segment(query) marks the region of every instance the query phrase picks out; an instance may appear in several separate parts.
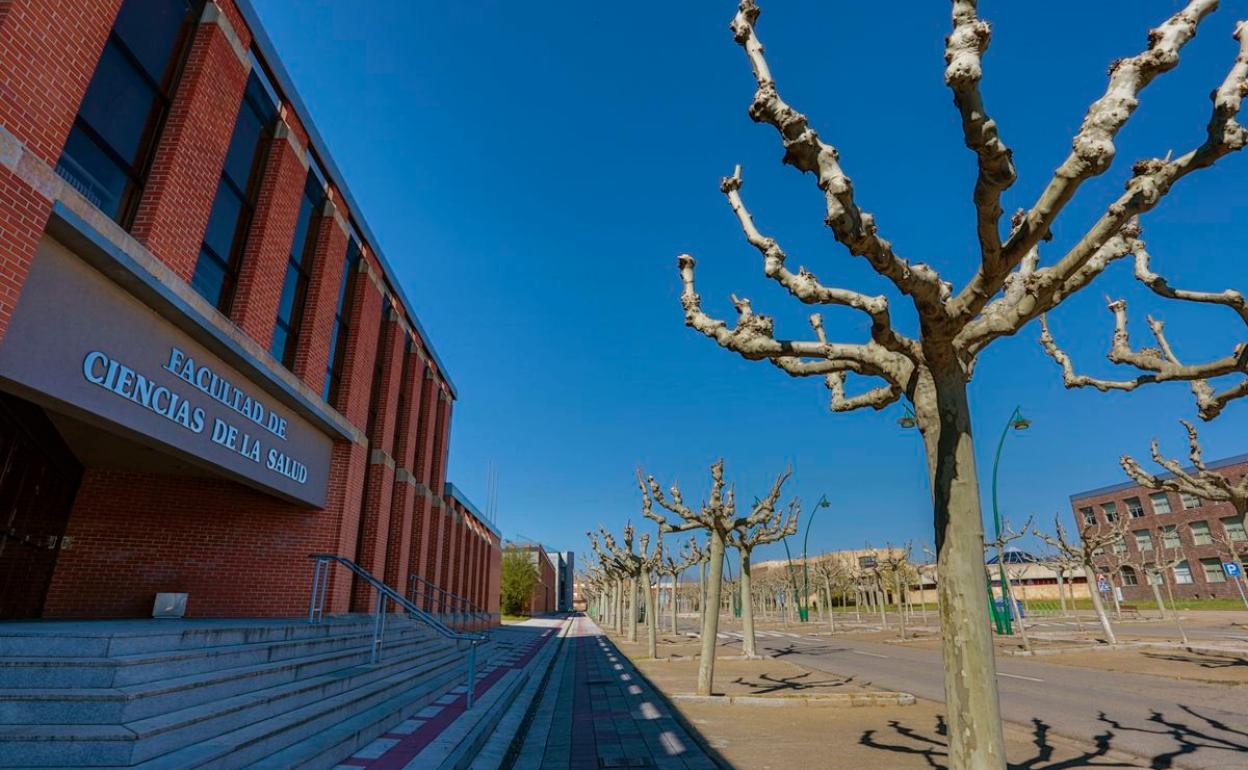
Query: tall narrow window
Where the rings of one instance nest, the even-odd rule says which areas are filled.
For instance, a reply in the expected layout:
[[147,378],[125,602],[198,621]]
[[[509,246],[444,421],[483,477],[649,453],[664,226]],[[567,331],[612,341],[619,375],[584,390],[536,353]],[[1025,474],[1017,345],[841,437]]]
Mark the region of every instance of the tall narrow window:
[[327,370],[323,393],[323,398],[332,405],[336,403],[343,372],[346,345],[350,332],[349,322],[354,282],[361,256],[361,251],[358,238],[353,235],[349,239],[337,303],[335,317],[327,363]]
[[324,200],[324,177],[312,160],[309,167],[291,246],[271,344],[271,353],[288,368],[293,368],[294,357],[310,273],[316,237],[312,230],[314,216]]
[[1102,503],[1101,507],[1107,523],[1113,523],[1117,521],[1117,508],[1114,502]]
[[1153,507],[1154,513],[1158,515],[1167,514],[1172,511],[1168,497],[1165,492],[1157,492],[1149,495],[1150,501]]
[[1142,503],[1138,497],[1132,497],[1125,501],[1130,518],[1141,518],[1145,515]]
[[1085,527],[1092,527],[1097,525],[1097,521],[1093,509],[1090,507],[1084,507],[1079,509]]
[[254,61],[226,157],[192,282],[193,287],[206,299],[228,316],[239,270],[239,261],[251,220],[266,150],[276,121],[278,100],[274,91],[264,78],[261,65]]
[[202,0],[126,0],[120,9],[57,164],[57,172],[92,203],[121,224],[128,225],[142,191],[152,153],[171,102]]
[[1213,543],[1210,527],[1207,521],[1194,521],[1189,524],[1194,545],[1208,545]]

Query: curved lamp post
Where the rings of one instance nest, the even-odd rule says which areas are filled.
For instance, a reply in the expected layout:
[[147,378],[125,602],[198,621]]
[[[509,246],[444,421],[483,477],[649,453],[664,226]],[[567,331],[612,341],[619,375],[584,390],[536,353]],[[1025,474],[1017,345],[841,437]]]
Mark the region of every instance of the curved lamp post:
[[1020,407],[1016,406],[1001,433],[994,458],[992,477],[992,500],[994,520],[994,529],[1002,597],[1002,609],[999,615],[999,624],[1004,634],[1012,634],[1012,604],[1006,588],[1004,554],[1001,541],[1002,518],[999,507],[998,496],[998,474],[999,464],[1005,440],[1010,430],[1022,431],[1027,429],[1032,423],[1022,416]]
[[[1009,418],[999,440],[994,458],[992,488],[995,536],[996,542],[1000,544],[1000,534],[1002,523],[998,500],[998,473],[999,463],[1005,439],[1011,428],[1018,431],[1026,430],[1030,425],[1030,421],[1022,416],[1020,407],[1016,406]],[[998,633],[1005,634],[1012,634],[1008,598],[1004,596],[1004,567],[1002,550],[998,544],[998,565],[1002,578],[1004,612],[999,610],[992,591],[991,579],[986,576],[986,585],[991,614]],[[896,422],[904,429],[912,429],[917,427],[917,419],[907,404],[906,413]]]

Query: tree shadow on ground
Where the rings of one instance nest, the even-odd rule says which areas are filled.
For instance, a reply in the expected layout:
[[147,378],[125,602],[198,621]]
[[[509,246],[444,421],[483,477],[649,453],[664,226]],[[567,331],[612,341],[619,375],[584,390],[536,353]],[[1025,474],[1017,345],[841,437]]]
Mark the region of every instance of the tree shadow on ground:
[[[1050,726],[1041,720],[1033,719],[1033,743],[1037,749],[1035,755],[1022,762],[1007,763],[1008,770],[1073,770],[1077,768],[1123,768],[1142,767],[1138,764],[1125,763],[1108,757],[1114,733],[1109,730],[1095,737],[1093,749],[1062,759],[1054,759],[1056,749],[1049,739]],[[930,768],[937,770],[947,770],[947,725],[943,717],[938,716],[933,731],[927,732],[909,727],[896,720],[889,721],[889,726],[895,735],[893,743],[877,738],[877,730],[866,730],[858,741],[862,746],[890,752],[922,757]]]
[[1218,653],[1169,654],[1144,652],[1144,656],[1153,659],[1175,662],[1196,664],[1203,668],[1213,669],[1219,668],[1243,667],[1248,666],[1248,657]]
[[777,677],[767,673],[763,673],[758,676],[759,682],[748,681],[743,677],[735,678],[734,683],[751,689],[751,694],[760,695],[783,691],[798,692],[817,690],[827,690],[845,686],[853,681],[852,677],[836,677],[819,681],[815,681],[807,679],[813,672],[808,671],[799,675],[793,675],[785,677]]
[[[1248,755],[1248,731],[1240,727],[1232,727],[1215,718],[1203,715],[1194,708],[1186,705],[1179,705],[1179,709],[1200,723],[1195,727],[1156,711],[1151,712],[1149,719],[1150,725],[1144,727],[1128,726],[1109,717],[1102,711],[1099,716],[1099,720],[1114,729],[1129,733],[1169,736],[1175,743],[1175,749],[1151,757],[1151,770],[1167,770],[1174,767],[1174,759],[1206,749],[1210,752],[1229,752],[1239,756],[1241,760]],[[1212,734],[1213,729],[1229,735],[1223,736]]]
[[[1051,726],[1039,719],[1031,720],[1035,755],[1022,761],[1008,763],[1009,770],[1073,770],[1077,768],[1120,768],[1145,767],[1151,770],[1171,770],[1177,758],[1203,751],[1201,756],[1212,761],[1211,767],[1230,767],[1243,765],[1217,764],[1225,758],[1226,763],[1248,756],[1248,730],[1230,726],[1189,706],[1180,705],[1179,709],[1194,720],[1194,724],[1153,711],[1145,726],[1130,725],[1099,712],[1098,719],[1106,728],[1092,739],[1092,749],[1081,748],[1076,756],[1055,759],[1057,748],[1049,737]],[[883,751],[920,757],[934,770],[947,770],[947,726],[942,716],[938,718],[933,730],[925,731],[895,720],[888,722],[893,735],[877,730],[866,730],[858,741],[861,745]],[[1137,741],[1131,737],[1140,733],[1172,739],[1173,749],[1143,757]],[[1119,752],[1141,757],[1133,763],[1108,755],[1115,749]],[[1080,743],[1063,740],[1063,745]]]

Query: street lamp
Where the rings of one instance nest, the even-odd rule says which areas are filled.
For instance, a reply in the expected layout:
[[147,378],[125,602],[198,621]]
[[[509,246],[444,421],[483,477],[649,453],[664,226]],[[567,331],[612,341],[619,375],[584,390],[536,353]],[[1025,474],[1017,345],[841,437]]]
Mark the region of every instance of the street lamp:
[[1004,634],[1012,634],[1012,618],[1011,603],[1006,586],[1004,556],[1001,540],[1002,519],[998,499],[998,470],[1004,442],[1010,430],[1023,431],[1030,427],[1031,422],[1022,416],[1021,407],[1016,406],[1001,433],[994,458],[992,477],[992,499],[994,519],[995,541],[997,545],[997,555],[1001,586],[1003,610],[1000,614],[999,624]]

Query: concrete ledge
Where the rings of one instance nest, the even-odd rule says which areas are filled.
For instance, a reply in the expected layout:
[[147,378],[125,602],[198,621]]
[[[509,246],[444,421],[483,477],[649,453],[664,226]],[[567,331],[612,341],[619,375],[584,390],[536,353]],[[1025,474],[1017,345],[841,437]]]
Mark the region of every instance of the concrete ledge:
[[917,701],[913,694],[902,692],[864,692],[860,693],[840,693],[804,696],[706,696],[677,694],[668,696],[674,703],[685,703],[779,707],[802,706],[861,707],[897,705],[912,705]]

